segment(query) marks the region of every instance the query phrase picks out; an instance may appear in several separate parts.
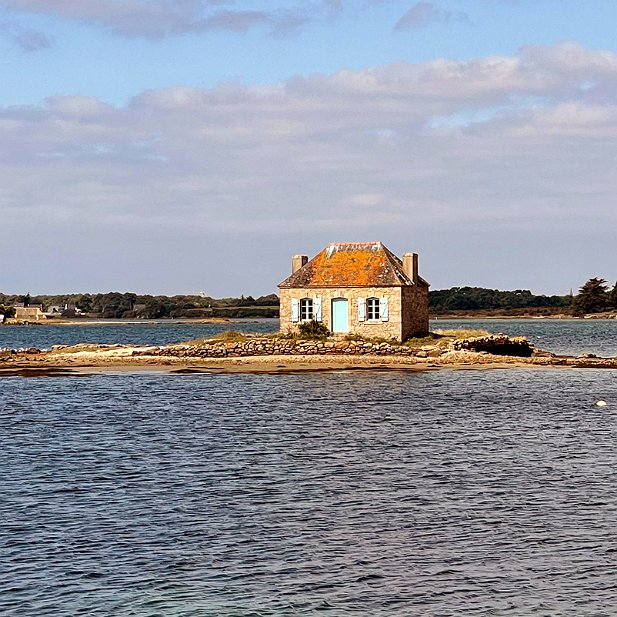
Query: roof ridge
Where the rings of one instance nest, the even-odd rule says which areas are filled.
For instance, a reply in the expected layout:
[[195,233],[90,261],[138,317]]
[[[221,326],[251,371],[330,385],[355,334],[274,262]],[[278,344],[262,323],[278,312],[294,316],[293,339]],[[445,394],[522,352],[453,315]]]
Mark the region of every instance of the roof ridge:
[[405,286],[415,284],[404,271],[403,261],[398,257],[380,241],[370,242],[332,242],[304,265],[281,283],[279,287],[358,287]]
[[375,252],[383,249],[384,245],[379,241],[375,241],[373,242],[342,242],[330,243],[326,249],[326,256],[329,258],[335,253],[340,250],[343,251],[352,251],[369,250]]

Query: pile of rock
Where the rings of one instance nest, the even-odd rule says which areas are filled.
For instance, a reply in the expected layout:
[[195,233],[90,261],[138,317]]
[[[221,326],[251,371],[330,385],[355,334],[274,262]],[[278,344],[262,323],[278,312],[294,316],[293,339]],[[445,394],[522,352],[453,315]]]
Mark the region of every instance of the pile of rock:
[[41,354],[42,350],[38,348],[33,347],[23,348],[6,348],[2,347],[4,348],[0,348],[0,354],[6,355],[7,354],[13,355],[24,354]]
[[476,337],[454,341],[451,345],[451,349],[458,351],[461,350],[479,352],[485,352],[494,355],[500,355],[522,357],[531,357],[535,350],[533,345],[524,337],[510,337],[504,334],[497,334],[481,337]]

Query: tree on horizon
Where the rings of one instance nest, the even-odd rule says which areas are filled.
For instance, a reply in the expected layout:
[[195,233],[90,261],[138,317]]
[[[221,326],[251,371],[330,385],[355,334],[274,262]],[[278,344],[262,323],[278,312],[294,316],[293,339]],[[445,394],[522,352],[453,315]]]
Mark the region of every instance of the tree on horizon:
[[579,315],[603,312],[609,308],[609,294],[605,279],[597,277],[593,277],[586,282],[580,289],[578,294],[574,300],[574,314]]
[[608,298],[608,304],[609,308],[613,309],[617,309],[617,281],[610,292],[609,291]]

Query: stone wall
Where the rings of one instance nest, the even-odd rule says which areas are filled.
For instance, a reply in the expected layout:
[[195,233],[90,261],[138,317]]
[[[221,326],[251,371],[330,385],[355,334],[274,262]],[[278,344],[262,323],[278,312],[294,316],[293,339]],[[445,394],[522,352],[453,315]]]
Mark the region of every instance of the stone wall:
[[390,355],[428,357],[432,354],[438,356],[441,352],[428,347],[424,348],[413,348],[409,346],[385,343],[374,343],[359,341],[330,341],[259,338],[252,338],[246,341],[236,342],[223,342],[211,341],[198,345],[173,345],[151,349],[134,351],[132,355],[146,355],[205,358],[280,355]]
[[402,341],[414,336],[425,336],[429,331],[429,287],[424,285],[417,284],[411,287],[401,287],[403,312],[402,317]]
[[[395,343],[339,340],[301,340],[282,338],[270,338],[254,337],[240,342],[227,342],[212,340],[196,345],[173,345],[134,351],[132,355],[151,356],[199,357],[206,358],[281,355],[368,355],[413,356],[420,358],[438,357],[444,353],[456,351],[471,351],[477,355],[475,344],[480,343],[481,339],[469,339],[462,341],[455,341],[446,347],[439,347],[430,345],[415,347]],[[491,345],[491,353],[499,355],[530,355],[535,350],[522,336],[513,339],[505,335],[495,335],[482,339],[482,343]],[[519,353],[525,348],[530,353]]]
[[[299,299],[320,297],[322,305],[322,323],[332,331],[332,300],[336,298],[346,298],[349,302],[349,333],[368,338],[391,338],[400,341],[415,335],[428,333],[428,288],[424,289],[419,286],[408,287],[330,288],[280,289],[280,309],[281,331],[284,333],[297,331],[298,324],[291,321],[291,298]],[[368,297],[388,298],[388,320],[358,321],[358,298],[370,298]]]

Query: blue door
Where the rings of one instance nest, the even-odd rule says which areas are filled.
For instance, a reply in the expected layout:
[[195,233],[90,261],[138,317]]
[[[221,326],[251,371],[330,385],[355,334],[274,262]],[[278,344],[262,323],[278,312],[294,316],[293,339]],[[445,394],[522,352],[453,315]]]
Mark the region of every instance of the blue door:
[[349,323],[348,300],[344,298],[336,298],[332,300],[332,332],[340,332],[344,333],[349,331]]

